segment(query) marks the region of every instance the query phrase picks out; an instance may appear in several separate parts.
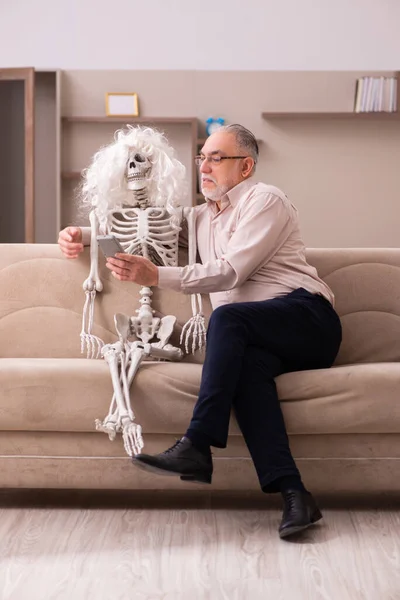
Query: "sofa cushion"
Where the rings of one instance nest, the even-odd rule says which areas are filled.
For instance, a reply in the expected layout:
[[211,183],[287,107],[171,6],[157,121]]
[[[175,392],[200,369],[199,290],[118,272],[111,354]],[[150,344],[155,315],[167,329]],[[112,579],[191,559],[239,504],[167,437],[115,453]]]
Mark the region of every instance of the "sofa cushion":
[[288,373],[277,378],[278,395],[281,399],[289,433],[297,434],[390,433],[400,433],[400,363],[375,363],[340,366],[329,369]]
[[[289,434],[395,433],[400,431],[400,366],[397,362],[336,367],[330,369],[288,373],[277,378],[277,385]],[[112,391],[112,387],[107,365],[103,360],[69,359],[14,359],[2,358],[0,362],[0,430],[89,432],[94,430],[94,420],[107,414]],[[201,365],[188,363],[171,363],[147,362],[142,364],[132,386],[132,404],[137,420],[143,426],[143,432],[182,434],[189,422],[198,391],[201,374]],[[239,434],[236,421],[232,418],[230,434]]]

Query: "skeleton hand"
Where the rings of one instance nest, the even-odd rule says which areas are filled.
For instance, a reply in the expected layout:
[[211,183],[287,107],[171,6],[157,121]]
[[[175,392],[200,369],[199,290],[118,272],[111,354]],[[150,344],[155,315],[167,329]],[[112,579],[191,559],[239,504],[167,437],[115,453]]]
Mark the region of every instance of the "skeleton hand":
[[79,254],[83,251],[84,247],[82,243],[82,230],[78,227],[68,227],[59,232],[58,244],[61,250],[65,257],[72,259],[78,258]]
[[127,254],[118,253],[113,257],[108,258],[106,265],[112,272],[113,276],[121,281],[131,281],[143,286],[151,287],[158,285],[158,267],[149,260],[143,257]]

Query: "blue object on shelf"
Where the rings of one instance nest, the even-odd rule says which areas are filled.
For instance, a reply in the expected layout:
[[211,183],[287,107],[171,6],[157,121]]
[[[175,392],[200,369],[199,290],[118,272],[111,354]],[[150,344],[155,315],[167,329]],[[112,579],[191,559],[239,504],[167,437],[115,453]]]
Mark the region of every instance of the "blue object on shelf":
[[206,120],[206,129],[207,135],[210,135],[216,131],[225,124],[225,119],[221,118],[217,118],[217,119],[211,117]]

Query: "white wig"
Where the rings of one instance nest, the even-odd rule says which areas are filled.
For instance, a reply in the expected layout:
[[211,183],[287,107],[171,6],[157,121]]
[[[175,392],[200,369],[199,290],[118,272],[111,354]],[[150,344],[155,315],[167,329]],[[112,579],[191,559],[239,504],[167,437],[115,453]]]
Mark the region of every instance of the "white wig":
[[83,180],[79,195],[83,207],[96,211],[101,230],[105,232],[107,228],[107,219],[111,212],[117,212],[127,202],[128,194],[132,192],[127,189],[126,172],[127,161],[132,151],[141,153],[148,158],[152,166],[147,188],[149,201],[149,205],[156,206],[175,207],[185,203],[187,188],[185,177],[185,167],[176,159],[174,149],[170,146],[165,136],[154,128],[127,125],[125,129],[116,131],[113,142],[103,147],[95,154],[89,167],[82,172]]

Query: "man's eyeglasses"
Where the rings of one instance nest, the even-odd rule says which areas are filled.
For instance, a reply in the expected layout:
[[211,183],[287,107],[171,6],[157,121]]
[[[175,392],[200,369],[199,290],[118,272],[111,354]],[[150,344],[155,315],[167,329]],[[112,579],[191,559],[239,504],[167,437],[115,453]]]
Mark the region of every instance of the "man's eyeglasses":
[[219,165],[223,160],[233,159],[237,159],[248,158],[245,156],[217,156],[219,155],[211,156],[207,156],[199,155],[194,157],[195,164],[200,167],[204,161],[206,161],[215,165]]

